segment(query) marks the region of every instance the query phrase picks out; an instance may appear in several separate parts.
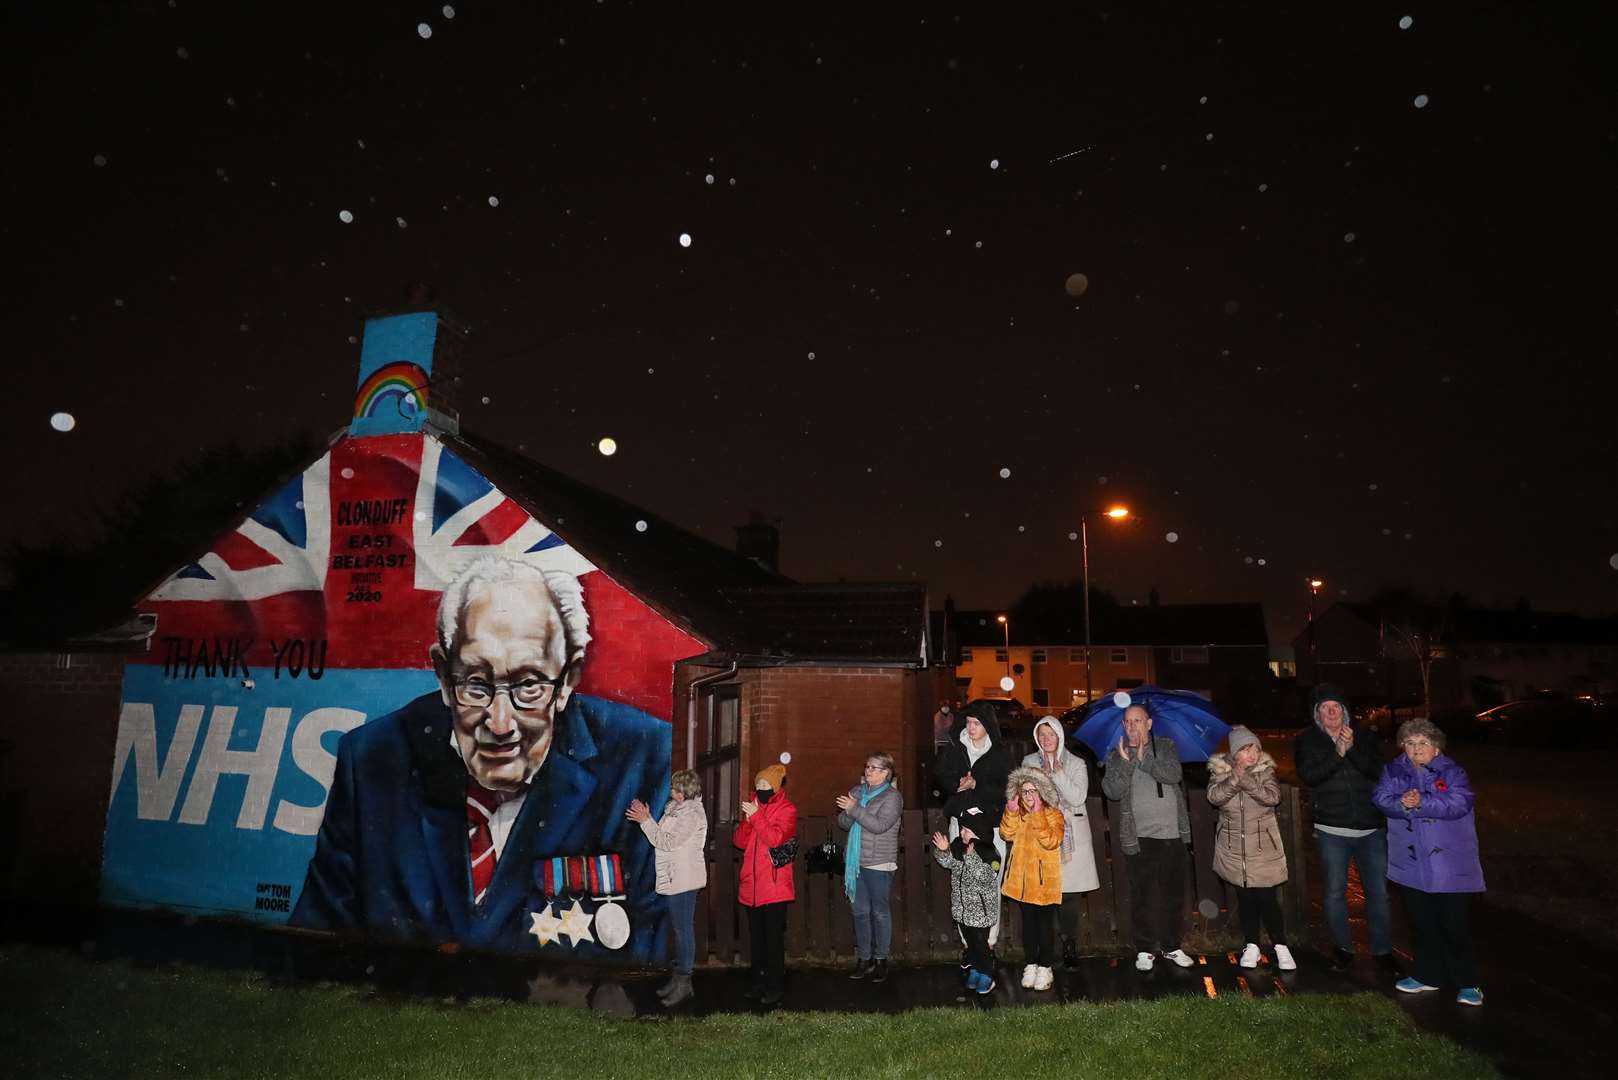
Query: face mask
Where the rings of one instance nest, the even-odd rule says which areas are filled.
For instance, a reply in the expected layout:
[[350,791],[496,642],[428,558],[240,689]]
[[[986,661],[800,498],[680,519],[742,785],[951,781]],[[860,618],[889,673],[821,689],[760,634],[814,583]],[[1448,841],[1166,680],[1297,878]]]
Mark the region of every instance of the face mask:
[[760,805],[768,804],[775,793],[773,790],[755,790],[756,799]]

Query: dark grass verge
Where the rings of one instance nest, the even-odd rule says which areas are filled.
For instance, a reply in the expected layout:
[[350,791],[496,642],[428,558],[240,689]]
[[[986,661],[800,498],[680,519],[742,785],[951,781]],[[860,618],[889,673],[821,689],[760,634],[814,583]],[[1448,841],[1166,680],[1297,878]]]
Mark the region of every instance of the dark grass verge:
[[1242,1075],[1244,1079],[1312,1077],[1497,1077],[1491,1062],[1442,1038],[1420,1032],[1398,1008],[1378,995],[1299,996],[1283,999],[1193,998],[1087,1005],[920,1010],[898,1016],[831,1014],[722,1015],[699,1019],[625,1021],[573,1009],[481,999],[463,1003],[388,1000],[349,986],[275,986],[261,977],[188,968],[146,969],[30,947],[0,947],[0,1037],[8,1077],[416,1078],[486,1080],[489,1076],[704,1077],[1043,1075],[1131,1078]]

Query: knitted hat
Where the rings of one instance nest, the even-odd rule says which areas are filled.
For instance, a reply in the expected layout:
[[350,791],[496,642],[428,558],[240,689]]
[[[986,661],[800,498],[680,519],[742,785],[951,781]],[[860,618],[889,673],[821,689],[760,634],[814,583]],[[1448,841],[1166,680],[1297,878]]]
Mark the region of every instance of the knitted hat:
[[1328,701],[1335,701],[1341,706],[1345,721],[1350,718],[1351,712],[1347,700],[1341,691],[1329,684],[1320,684],[1315,691],[1311,717],[1318,722],[1320,706]]
[[1244,725],[1234,725],[1231,730],[1229,737],[1229,754],[1233,758],[1239,750],[1248,745],[1259,745],[1260,741],[1257,735]]
[[780,756],[781,763],[768,766],[758,772],[755,777],[754,786],[755,790],[762,787],[777,791],[781,789],[785,781],[787,773],[785,765],[791,762],[791,754],[784,751]]

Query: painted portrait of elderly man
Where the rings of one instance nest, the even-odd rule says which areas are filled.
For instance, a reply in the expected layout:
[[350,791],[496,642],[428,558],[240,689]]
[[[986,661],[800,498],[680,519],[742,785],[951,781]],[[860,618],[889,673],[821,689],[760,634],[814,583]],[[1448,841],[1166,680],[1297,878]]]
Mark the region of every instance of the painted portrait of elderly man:
[[637,708],[576,693],[591,637],[580,584],[574,575],[490,555],[469,564],[441,594],[431,656],[439,688],[342,736],[332,788],[291,925],[510,951],[642,962],[661,956],[665,917],[663,899],[655,894],[654,850],[624,813],[633,798],[661,806],[669,794],[670,726]]

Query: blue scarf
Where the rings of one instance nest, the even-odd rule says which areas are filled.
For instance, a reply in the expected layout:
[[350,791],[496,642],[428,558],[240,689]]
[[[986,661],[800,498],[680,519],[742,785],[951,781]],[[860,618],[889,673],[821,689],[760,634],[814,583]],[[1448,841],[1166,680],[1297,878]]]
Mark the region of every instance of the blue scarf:
[[[862,828],[858,820],[850,818],[854,821],[849,831],[845,852],[844,883],[845,892],[851,902],[854,900],[860,872],[860,852],[862,844]],[[869,788],[863,782],[860,786],[859,805],[862,809],[877,796],[889,789],[892,781],[888,781],[873,789]]]

